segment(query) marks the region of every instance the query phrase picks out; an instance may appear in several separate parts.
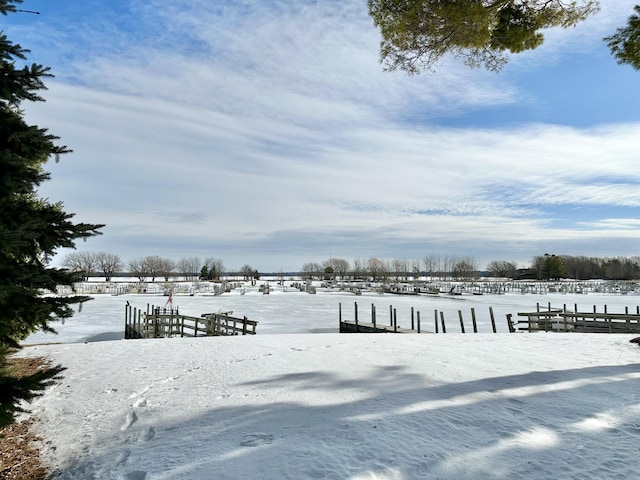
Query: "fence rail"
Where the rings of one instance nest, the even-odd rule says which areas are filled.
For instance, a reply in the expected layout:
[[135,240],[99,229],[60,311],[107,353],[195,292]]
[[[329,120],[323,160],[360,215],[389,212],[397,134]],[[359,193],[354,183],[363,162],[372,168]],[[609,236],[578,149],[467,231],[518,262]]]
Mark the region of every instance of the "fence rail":
[[125,339],[153,338],[174,337],[231,336],[238,335],[255,335],[258,322],[246,318],[231,317],[229,313],[206,313],[198,317],[179,314],[178,309],[162,309],[153,307],[144,312],[128,305],[125,311]]

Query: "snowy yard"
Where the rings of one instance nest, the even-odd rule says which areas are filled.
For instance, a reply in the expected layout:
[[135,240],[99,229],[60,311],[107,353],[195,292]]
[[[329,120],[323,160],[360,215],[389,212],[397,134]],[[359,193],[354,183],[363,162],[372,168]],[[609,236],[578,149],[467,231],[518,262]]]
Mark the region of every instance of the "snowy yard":
[[[487,308],[493,305],[501,332],[507,331],[503,313],[534,309],[536,302],[585,306],[608,304],[609,311],[635,307],[639,296],[471,296],[460,299],[274,292],[265,296],[250,293],[215,297],[173,297],[186,315],[228,309],[260,322],[256,336],[81,342],[90,337],[115,335],[122,324],[126,300],[143,309],[147,301],[161,306],[166,297],[103,296],[84,306],[81,313],[59,328],[61,338],[46,336],[47,341],[80,342],[27,346],[20,355],[45,356],[68,367],[63,380],[32,405],[37,432],[45,439],[43,454],[60,479],[327,479],[590,479],[635,478],[640,430],[640,351],[628,335],[536,333],[491,334]],[[337,329],[337,304],[342,301],[344,310],[355,300],[364,308],[374,302],[380,312],[391,303],[408,318],[411,306],[424,313],[446,308],[453,327],[459,309],[477,308],[480,334],[417,335],[310,333]],[[42,342],[44,337],[36,334],[29,343]]]

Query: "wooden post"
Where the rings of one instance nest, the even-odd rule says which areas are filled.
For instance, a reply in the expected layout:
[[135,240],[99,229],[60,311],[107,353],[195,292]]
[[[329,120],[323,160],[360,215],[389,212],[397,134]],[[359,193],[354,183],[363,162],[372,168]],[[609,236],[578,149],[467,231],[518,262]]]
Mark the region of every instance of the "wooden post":
[[446,334],[446,328],[445,323],[444,314],[441,310],[440,312],[440,314],[442,329],[442,333],[445,334]]
[[128,325],[128,315],[129,305],[125,305],[125,323],[124,338],[127,339],[129,338]]
[[196,317],[194,327],[194,337],[197,337],[198,333],[198,320]]
[[[132,324],[135,324],[136,316],[136,314],[137,310],[135,306],[134,308],[133,306],[132,311],[130,311],[130,316],[132,313],[132,317],[129,318],[132,320],[130,320]],[[135,338],[134,336],[133,338]]]
[[472,306],[471,308],[471,312],[473,329],[474,333],[477,333],[477,325],[475,313],[475,310]]
[[[493,333],[497,333],[495,319],[493,309],[490,305],[489,309],[492,326]],[[510,329],[509,330],[510,332]]]
[[376,317],[376,311],[375,304],[372,303],[371,307],[372,321],[373,327],[375,331],[376,328],[376,322],[377,324]]
[[515,333],[515,328],[512,322],[512,314],[507,314],[506,316],[508,325],[508,329],[509,333]]
[[391,304],[389,308],[390,314],[390,326],[393,326],[393,308]]
[[357,302],[354,302],[354,307],[355,323],[356,333],[359,333],[358,314],[358,307]]
[[343,329],[342,326],[342,314],[341,301],[339,304],[339,331],[341,334]]
[[394,333],[397,332],[397,321],[396,310],[394,307],[393,312],[393,323]]
[[244,316],[243,319],[243,335],[247,335],[247,320],[248,320],[246,316]]
[[205,335],[208,336],[212,336],[213,334],[213,319],[216,315],[210,315],[205,319],[206,323],[206,331]]
[[414,320],[414,307],[411,307],[411,330],[413,330],[415,329]]
[[462,312],[461,310],[458,310],[459,317],[461,330],[461,333],[465,334],[465,329],[464,324]]
[[420,313],[420,312],[421,311],[417,311],[417,333],[421,333]]
[[436,309],[434,310],[435,322],[435,332],[436,334],[439,333],[438,315],[438,310]]

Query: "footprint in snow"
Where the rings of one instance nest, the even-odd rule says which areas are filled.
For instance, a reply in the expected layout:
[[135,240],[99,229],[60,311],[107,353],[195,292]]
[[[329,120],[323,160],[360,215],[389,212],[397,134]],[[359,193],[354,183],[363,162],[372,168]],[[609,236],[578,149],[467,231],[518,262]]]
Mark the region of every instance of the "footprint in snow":
[[155,435],[155,429],[152,425],[151,427],[146,428],[142,433],[139,439],[139,441],[148,441],[153,439]]
[[124,478],[126,479],[124,480],[143,480],[146,478],[147,472],[139,470],[135,470],[126,473]]
[[259,433],[254,434],[246,435],[243,439],[240,444],[241,446],[250,447],[255,447],[263,445],[267,445],[272,443],[275,437],[271,434]]
[[128,459],[130,455],[130,450],[124,450],[117,456],[115,462],[117,466],[120,466],[125,464]]
[[125,420],[122,426],[121,427],[121,431],[124,431],[130,428],[138,419],[137,414],[133,411],[130,412],[126,414]]

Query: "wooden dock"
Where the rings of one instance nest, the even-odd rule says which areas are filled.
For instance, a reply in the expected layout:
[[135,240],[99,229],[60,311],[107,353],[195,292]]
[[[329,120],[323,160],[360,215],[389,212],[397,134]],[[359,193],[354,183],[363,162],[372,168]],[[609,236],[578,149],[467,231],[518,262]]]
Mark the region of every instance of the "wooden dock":
[[417,316],[417,331],[416,328],[416,321],[413,308],[411,310],[411,328],[403,328],[398,325],[396,311],[390,305],[390,321],[388,326],[377,322],[375,304],[371,305],[372,309],[371,322],[361,322],[358,317],[358,303],[354,301],[354,321],[343,320],[342,313],[342,303],[339,304],[339,333],[421,333],[420,320],[420,315],[418,311]]
[[179,313],[177,309],[171,309],[153,307],[144,312],[128,305],[125,310],[125,339],[185,337],[220,336],[249,335],[255,335],[258,322],[244,318],[233,317],[224,313],[205,313],[199,317],[183,315]]
[[[425,331],[422,326],[420,311],[416,311],[412,306],[410,313],[410,318],[406,320],[408,327],[401,327],[398,322],[396,309],[391,305],[389,307],[389,320],[388,324],[378,321],[375,304],[371,304],[371,322],[363,322],[358,315],[358,303],[354,301],[354,315],[353,320],[347,320],[343,319],[342,310],[342,303],[339,304],[339,333],[446,333],[447,329],[443,311],[434,310],[434,331]],[[471,307],[471,328],[474,333],[478,333],[478,328],[475,309]],[[462,311],[458,309],[458,317],[461,333],[466,333],[468,325],[466,327]],[[492,332],[497,333],[495,317],[492,307],[489,307],[489,312]],[[510,333],[512,330],[512,323],[509,316],[507,316],[507,321]]]
[[[629,308],[625,307],[625,313],[608,313],[606,304],[603,312],[597,312],[595,304],[592,312],[580,312],[575,304],[574,311],[568,311],[566,305],[561,308],[552,308],[550,303],[544,310],[538,303],[534,312],[517,312],[518,319],[514,321],[512,313],[505,315],[509,333],[524,332],[535,332],[539,331],[550,332],[603,333],[627,333],[640,334],[640,306],[635,307],[636,313],[629,313]],[[358,303],[354,302],[353,320],[343,320],[342,304],[339,304],[339,332],[344,333],[447,333],[444,312],[434,309],[433,331],[424,331],[419,312],[411,308],[410,319],[405,319],[403,325],[411,325],[401,328],[397,319],[396,309],[389,305],[389,322],[380,322],[377,317],[375,304],[371,304],[371,321],[363,321],[359,318]],[[464,333],[471,331],[478,334],[478,328],[475,309],[471,307],[471,326],[463,317],[462,310],[458,310],[459,332]],[[489,312],[492,332],[497,333],[496,324],[493,309],[489,306]]]
[[411,329],[403,328],[392,325],[384,325],[351,321],[340,321],[340,333],[421,333]]

